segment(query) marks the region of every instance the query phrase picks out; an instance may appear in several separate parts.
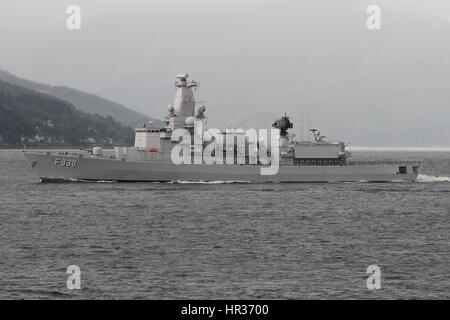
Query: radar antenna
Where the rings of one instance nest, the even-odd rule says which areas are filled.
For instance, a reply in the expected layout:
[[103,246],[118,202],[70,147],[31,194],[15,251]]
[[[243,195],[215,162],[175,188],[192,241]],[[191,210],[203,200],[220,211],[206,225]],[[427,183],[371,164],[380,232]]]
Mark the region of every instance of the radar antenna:
[[280,130],[280,136],[287,136],[288,134],[287,130],[291,128],[293,128],[293,124],[290,122],[289,117],[285,114],[286,115],[277,120],[271,126]]
[[314,141],[318,142],[323,141],[324,138],[326,138],[326,136],[322,136],[319,130],[314,128],[309,130],[309,131],[312,132],[312,133],[314,137]]

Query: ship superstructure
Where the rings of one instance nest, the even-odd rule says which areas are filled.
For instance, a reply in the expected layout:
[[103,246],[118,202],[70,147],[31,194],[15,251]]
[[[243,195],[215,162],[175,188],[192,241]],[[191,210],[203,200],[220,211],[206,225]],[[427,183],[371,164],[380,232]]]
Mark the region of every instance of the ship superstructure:
[[[66,180],[70,179],[85,180],[142,181],[251,181],[262,182],[266,181],[317,182],[342,181],[414,181],[419,173],[420,161],[381,161],[365,162],[349,161],[350,154],[346,149],[346,143],[327,141],[318,129],[311,129],[312,139],[307,141],[297,141],[289,137],[289,130],[294,126],[286,114],[274,122],[272,127],[277,130],[276,144],[265,143],[250,136],[242,130],[227,130],[213,134],[206,127],[205,105],[196,105],[194,91],[199,83],[189,80],[188,73],[181,73],[176,76],[175,86],[176,90],[174,104],[168,106],[164,126],[156,127],[152,124],[145,124],[135,129],[135,146],[115,147],[114,154],[107,156],[100,147],[93,148],[90,153],[41,153],[25,152],[26,158],[30,161],[42,180]],[[183,162],[177,163],[174,159],[174,148],[179,148],[184,142]],[[269,174],[261,174],[263,168],[272,167],[277,166],[276,170]],[[213,157],[213,162],[205,160],[205,153]],[[184,132],[184,138],[180,139],[179,131]]]

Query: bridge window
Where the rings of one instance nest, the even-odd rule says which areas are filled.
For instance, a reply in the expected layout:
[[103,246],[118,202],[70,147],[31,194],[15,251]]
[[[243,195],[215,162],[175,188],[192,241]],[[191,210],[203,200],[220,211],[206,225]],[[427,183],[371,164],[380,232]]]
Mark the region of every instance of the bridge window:
[[399,174],[407,174],[407,167],[405,166],[400,166],[399,169]]

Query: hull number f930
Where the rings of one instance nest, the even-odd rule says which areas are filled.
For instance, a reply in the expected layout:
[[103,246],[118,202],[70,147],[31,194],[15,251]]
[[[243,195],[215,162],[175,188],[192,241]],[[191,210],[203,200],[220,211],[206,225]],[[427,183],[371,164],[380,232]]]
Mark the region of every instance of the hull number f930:
[[55,159],[54,164],[55,166],[68,167],[76,167],[77,163],[77,160],[64,159],[56,158]]

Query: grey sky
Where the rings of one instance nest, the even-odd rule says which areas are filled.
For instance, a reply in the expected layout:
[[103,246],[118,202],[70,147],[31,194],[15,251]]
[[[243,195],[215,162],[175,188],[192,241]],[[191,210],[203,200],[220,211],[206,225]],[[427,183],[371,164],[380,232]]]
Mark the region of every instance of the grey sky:
[[[206,103],[210,127],[240,126],[264,127],[286,112],[291,116],[297,133],[308,125],[322,128],[322,133],[331,138],[349,140],[355,145],[402,146],[450,146],[450,1],[393,0],[312,0],[304,1],[272,0],[193,0],[189,1],[173,0],[122,1],[112,0],[39,0],[2,0],[0,4],[0,67],[24,78],[51,84],[61,84],[102,95],[148,115],[163,118],[166,105],[172,102],[174,75],[178,72],[189,72],[192,78],[200,82],[198,98]],[[82,11],[82,31],[66,30],[66,9],[69,4],[78,4]],[[382,31],[369,31],[366,27],[366,7],[371,4],[379,5],[382,11]]]

